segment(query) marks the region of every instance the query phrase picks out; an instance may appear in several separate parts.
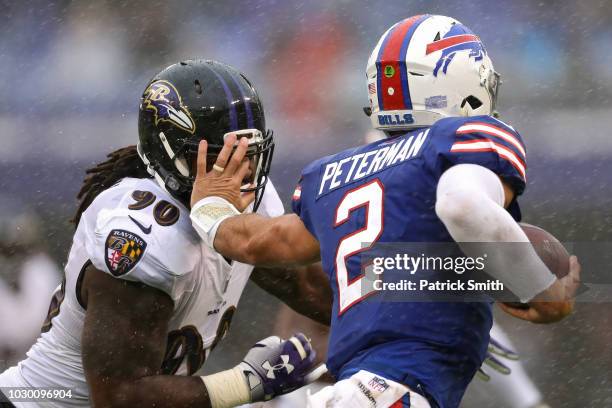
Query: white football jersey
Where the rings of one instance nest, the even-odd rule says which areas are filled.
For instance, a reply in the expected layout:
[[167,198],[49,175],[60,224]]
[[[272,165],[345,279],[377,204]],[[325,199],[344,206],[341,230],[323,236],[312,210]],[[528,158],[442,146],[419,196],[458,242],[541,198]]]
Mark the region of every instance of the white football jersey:
[[[118,278],[142,283],[166,292],[174,300],[174,312],[169,325],[167,350],[162,369],[164,374],[191,375],[200,369],[211,350],[226,333],[240,297],[252,270],[252,266],[235,262],[230,265],[223,257],[202,243],[191,224],[189,210],[151,179],[127,178],[100,194],[83,214],[75,234],[65,270],[65,282],[57,289],[42,335],[28,353],[27,358],[11,371],[21,376],[15,384],[22,381],[32,387],[59,387],[72,389],[72,398],[44,406],[68,407],[89,406],[88,391],[81,359],[81,334],[86,312],[79,297],[84,269],[91,264],[99,270]],[[268,183],[258,212],[269,217],[283,214],[282,203],[273,185]],[[2,384],[4,375],[0,375],[0,387],[12,384]]]

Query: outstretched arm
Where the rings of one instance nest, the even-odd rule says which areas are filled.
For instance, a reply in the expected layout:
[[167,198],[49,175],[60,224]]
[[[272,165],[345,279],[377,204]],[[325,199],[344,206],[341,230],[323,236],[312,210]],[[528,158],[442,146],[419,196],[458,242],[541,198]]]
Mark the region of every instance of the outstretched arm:
[[[264,339],[254,346],[241,363],[232,369],[201,377],[163,375],[161,369],[166,349],[168,326],[174,307],[172,300],[165,293],[143,284],[130,282],[112,277],[91,266],[86,271],[81,297],[87,309],[82,335],[83,366],[89,387],[92,405],[98,407],[170,407],[227,408],[251,402],[262,401],[293,390],[304,384],[315,356],[309,341],[301,333],[286,341],[274,336]],[[288,355],[292,371],[282,370],[280,355]],[[269,362],[275,371],[271,379],[262,367],[263,362]],[[253,379],[257,379],[257,386],[252,387]]]
[[161,375],[162,361],[165,353],[168,325],[173,309],[173,303],[169,296],[159,290],[140,284],[114,278],[90,266],[86,272],[82,297],[87,307],[86,317],[82,333],[83,366],[89,387],[92,405],[99,407],[210,407],[211,403],[205,385],[199,377]]
[[247,264],[262,266],[287,266],[306,265],[316,262],[320,259],[319,243],[310,233],[299,218],[293,214],[273,218],[269,218],[256,214],[248,214],[229,218],[222,222],[218,228],[214,241],[215,250],[227,257]]
[[235,136],[229,136],[226,141],[211,171],[207,172],[206,159],[207,145],[205,141],[200,143],[197,166],[197,176],[193,186],[191,217],[194,228],[204,240],[218,252],[229,258],[253,265],[278,266],[303,265],[314,263],[320,259],[319,244],[297,216],[291,215],[269,218],[256,214],[240,215],[253,200],[253,194],[241,194],[240,189],[249,173],[249,161],[244,157],[248,147],[248,141],[244,137],[237,144]]

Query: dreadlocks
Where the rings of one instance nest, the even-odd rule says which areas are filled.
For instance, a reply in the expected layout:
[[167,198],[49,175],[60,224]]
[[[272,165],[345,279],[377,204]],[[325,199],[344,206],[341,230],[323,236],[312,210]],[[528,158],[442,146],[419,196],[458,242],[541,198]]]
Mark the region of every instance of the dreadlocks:
[[85,171],[87,175],[77,196],[79,202],[77,210],[75,215],[71,221],[77,225],[80,219],[82,214],[99,194],[106,189],[112,186],[125,177],[142,178],[149,178],[151,177],[147,171],[146,167],[138,155],[136,146],[132,145],[117,150],[107,155],[108,159]]

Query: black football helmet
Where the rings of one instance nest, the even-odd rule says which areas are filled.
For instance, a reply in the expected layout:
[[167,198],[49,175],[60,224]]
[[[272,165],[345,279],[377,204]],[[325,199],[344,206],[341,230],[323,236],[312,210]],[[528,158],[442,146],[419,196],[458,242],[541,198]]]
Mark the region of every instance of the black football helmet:
[[230,66],[216,61],[196,59],[184,61],[170,66],[158,73],[148,84],[141,98],[139,114],[139,137],[138,152],[149,172],[170,193],[188,206],[196,171],[198,145],[202,139],[208,142],[208,163],[212,164],[223,146],[224,138],[233,133],[238,137],[247,137],[250,143],[247,155],[251,161],[251,187],[243,188],[242,192],[255,191],[254,211],[260,204],[270,169],[274,145],[273,132],[266,129],[263,107],[256,90],[244,75]]

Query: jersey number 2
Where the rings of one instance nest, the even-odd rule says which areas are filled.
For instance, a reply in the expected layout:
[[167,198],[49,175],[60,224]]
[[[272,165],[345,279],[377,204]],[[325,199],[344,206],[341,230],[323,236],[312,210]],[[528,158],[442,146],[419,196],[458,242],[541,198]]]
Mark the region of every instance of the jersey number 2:
[[349,308],[373,292],[374,288],[366,288],[363,284],[364,272],[350,281],[347,266],[348,258],[361,252],[368,250],[379,238],[383,230],[384,190],[380,181],[376,179],[347,192],[338,205],[336,212],[334,227],[338,227],[349,220],[352,212],[365,206],[365,226],[343,237],[340,241],[336,251],[335,264],[338,293],[339,314],[343,313]]

